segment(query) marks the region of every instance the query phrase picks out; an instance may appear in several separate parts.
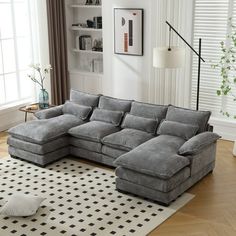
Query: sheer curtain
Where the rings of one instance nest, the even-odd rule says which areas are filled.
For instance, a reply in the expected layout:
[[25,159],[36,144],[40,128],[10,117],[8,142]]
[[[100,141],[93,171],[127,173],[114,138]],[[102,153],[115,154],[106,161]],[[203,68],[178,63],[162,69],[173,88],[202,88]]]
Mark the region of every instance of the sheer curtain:
[[[153,75],[149,84],[149,101],[159,104],[168,104],[170,103],[179,106],[190,107],[191,101],[190,90],[191,92],[191,76],[192,52],[176,34],[172,31],[172,45],[177,46],[186,47],[186,59],[185,67],[180,69],[152,69]],[[158,22],[155,24],[153,24],[153,28],[152,32],[156,32],[152,40],[153,47],[160,46],[168,46],[168,37],[169,29],[165,21],[168,20],[187,41],[192,45],[192,30],[193,18],[194,0],[160,0],[155,2],[155,11],[154,9],[152,15],[153,22]]]

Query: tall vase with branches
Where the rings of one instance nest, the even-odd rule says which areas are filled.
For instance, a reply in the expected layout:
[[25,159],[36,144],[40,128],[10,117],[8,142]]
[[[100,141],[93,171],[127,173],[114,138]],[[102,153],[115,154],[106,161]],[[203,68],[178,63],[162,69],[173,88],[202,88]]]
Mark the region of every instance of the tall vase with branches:
[[51,69],[52,69],[51,65],[47,65],[46,67],[43,67],[39,64],[33,64],[29,66],[32,68],[33,72],[33,73],[28,75],[29,78],[34,82],[40,86],[39,101],[39,107],[40,109],[44,109],[49,107],[49,95],[45,88],[44,87],[44,82],[47,76],[47,74],[49,74]]

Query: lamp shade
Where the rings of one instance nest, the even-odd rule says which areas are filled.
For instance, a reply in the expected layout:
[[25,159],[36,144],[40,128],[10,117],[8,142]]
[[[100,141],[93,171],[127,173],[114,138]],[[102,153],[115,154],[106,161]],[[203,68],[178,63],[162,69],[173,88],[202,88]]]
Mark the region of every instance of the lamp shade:
[[176,47],[171,47],[171,50],[168,50],[168,47],[158,47],[153,49],[153,66],[157,68],[179,68],[184,66],[185,62],[185,50],[184,48]]

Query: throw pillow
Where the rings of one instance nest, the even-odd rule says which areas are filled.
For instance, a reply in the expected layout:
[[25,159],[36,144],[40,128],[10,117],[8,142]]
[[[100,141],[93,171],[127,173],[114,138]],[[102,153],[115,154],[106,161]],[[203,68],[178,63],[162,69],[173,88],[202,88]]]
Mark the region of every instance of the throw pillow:
[[123,122],[121,126],[123,128],[128,128],[140,130],[145,132],[154,134],[156,131],[157,126],[158,124],[158,120],[151,119],[142,117],[136,116],[129,114],[128,113],[125,117]]
[[45,198],[40,197],[32,195],[27,194],[13,194],[9,199],[7,203],[3,206],[0,212],[1,215],[12,216],[29,216],[34,215],[37,211],[40,205],[45,199]]
[[92,110],[92,107],[91,107],[80,105],[70,101],[67,101],[64,105],[62,109],[64,115],[65,114],[71,114],[83,120],[89,119],[88,118]]
[[118,126],[120,125],[123,115],[123,112],[119,111],[114,111],[102,109],[96,108],[93,112],[91,117],[90,120],[91,121],[100,121],[113,124],[113,125]]
[[181,122],[167,121],[166,120],[162,122],[157,132],[157,134],[161,135],[171,135],[183,138],[183,139],[187,140],[191,138],[195,135],[199,128],[198,126],[194,126],[194,125],[179,123]]

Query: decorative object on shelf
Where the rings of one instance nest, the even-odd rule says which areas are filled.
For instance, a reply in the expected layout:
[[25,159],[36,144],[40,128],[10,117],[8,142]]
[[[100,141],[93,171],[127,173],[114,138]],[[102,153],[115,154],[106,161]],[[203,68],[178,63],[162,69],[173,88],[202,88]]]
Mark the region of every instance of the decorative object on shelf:
[[93,46],[92,50],[95,51],[97,51],[102,52],[103,50],[103,43],[102,38],[98,39],[95,39],[93,42]]
[[87,20],[87,27],[90,28],[94,28],[94,21],[90,20]]
[[114,8],[114,52],[117,54],[134,55],[138,56],[142,56],[143,54],[143,9],[123,8]]
[[200,81],[200,73],[201,61],[205,62],[205,61],[201,56],[201,38],[199,38],[199,47],[198,52],[183,38],[171,24],[167,21],[166,22],[166,23],[169,27],[169,46],[167,47],[158,47],[153,49],[153,66],[157,68],[179,68],[184,66],[185,62],[185,52],[184,48],[176,47],[171,46],[171,30],[173,30],[184,42],[198,57],[198,74],[197,91],[196,110],[200,109],[199,108],[199,101]]
[[93,59],[93,72],[98,73],[103,73],[103,61],[100,59]]
[[76,47],[81,50],[92,50],[92,37],[89,35],[80,35],[82,36],[78,36],[76,42],[79,38],[79,44],[78,46],[78,42],[76,43]]
[[101,5],[101,0],[96,0],[95,3],[95,5]]
[[98,17],[93,17],[94,27],[96,29],[102,29],[102,17],[100,16],[96,16]]
[[93,5],[93,0],[86,0],[85,6],[86,5]]
[[[39,65],[41,64],[33,64],[29,66],[35,71],[37,72],[37,75],[35,75],[35,72],[32,74],[28,74],[28,77],[34,82],[40,86],[40,90],[38,100],[39,98],[39,107],[40,109],[44,109],[49,107],[49,95],[45,88],[44,87],[44,81],[47,75],[48,74],[49,74],[52,69],[51,65],[49,65],[43,68]],[[38,78],[36,77],[38,74]]]
[[72,27],[87,28],[87,24],[83,23],[74,23],[73,22]]
[[[212,65],[212,69],[216,69],[220,72],[221,82],[220,87],[216,92],[218,96],[227,96],[231,98],[235,103],[236,106],[236,93],[234,87],[235,89],[236,83],[236,70],[235,66],[236,60],[236,27],[232,22],[232,18],[229,18],[228,23],[231,28],[226,40],[228,42],[221,41],[220,43],[220,47],[222,54],[220,59],[218,63]],[[229,117],[236,119],[236,114],[231,114],[226,110],[222,107],[221,113],[226,116]]]

